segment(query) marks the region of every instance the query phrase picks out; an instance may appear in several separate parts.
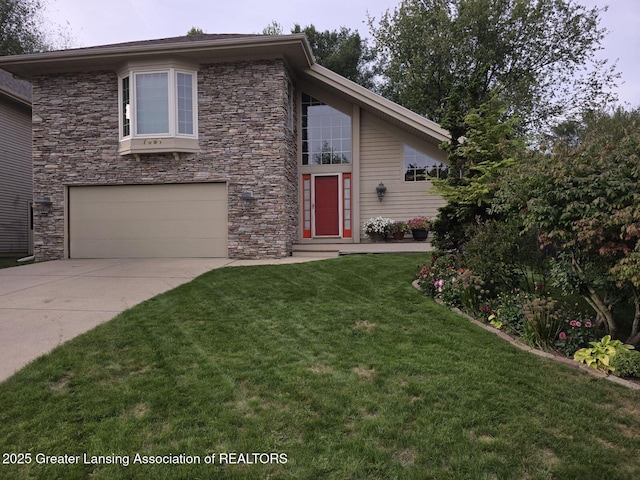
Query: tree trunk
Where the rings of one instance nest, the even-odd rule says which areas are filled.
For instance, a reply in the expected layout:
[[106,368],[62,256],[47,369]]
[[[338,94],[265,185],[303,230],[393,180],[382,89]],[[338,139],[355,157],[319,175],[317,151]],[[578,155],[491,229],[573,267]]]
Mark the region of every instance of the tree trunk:
[[585,297],[590,305],[595,309],[597,314],[604,318],[608,333],[612,338],[616,338],[617,332],[617,327],[610,308],[607,307],[605,303],[591,285],[587,285],[588,295]]
[[637,288],[632,288],[633,293],[635,309],[635,313],[633,322],[631,332],[628,338],[625,343],[630,344],[636,346],[640,346],[640,293]]

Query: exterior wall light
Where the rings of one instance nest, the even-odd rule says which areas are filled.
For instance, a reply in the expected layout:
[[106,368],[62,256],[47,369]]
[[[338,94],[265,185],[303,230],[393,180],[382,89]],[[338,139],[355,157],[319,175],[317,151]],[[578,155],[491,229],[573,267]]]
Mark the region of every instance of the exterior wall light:
[[251,192],[247,191],[243,191],[241,195],[240,194],[240,198],[245,205],[249,205],[253,204],[256,200],[256,197],[253,196]]
[[377,185],[376,190],[379,201],[383,201],[382,200],[386,193],[387,189],[387,188],[381,181],[378,186]]
[[35,200],[34,199],[35,210],[42,214],[46,214],[51,213],[52,209],[52,204],[53,206],[51,199],[48,197],[42,197]]

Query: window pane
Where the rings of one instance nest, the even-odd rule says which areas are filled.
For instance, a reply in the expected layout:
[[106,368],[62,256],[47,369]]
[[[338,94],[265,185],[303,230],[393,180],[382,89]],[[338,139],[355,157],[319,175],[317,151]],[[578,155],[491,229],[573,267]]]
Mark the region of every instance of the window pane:
[[192,74],[177,73],[177,89],[178,111],[178,134],[193,134],[193,86]]
[[153,73],[151,74],[140,74],[136,75],[136,126],[138,134],[169,134],[169,109],[168,86],[168,73]]
[[425,181],[431,178],[447,178],[448,174],[448,169],[447,165],[440,162],[433,158],[406,145],[404,147],[404,159],[405,181]]
[[303,93],[302,98],[302,126],[303,156],[302,161],[304,165],[316,165],[343,164],[351,162],[351,117]]
[[122,137],[126,137],[130,136],[130,81],[129,77],[122,78],[122,120],[121,118],[122,126]]

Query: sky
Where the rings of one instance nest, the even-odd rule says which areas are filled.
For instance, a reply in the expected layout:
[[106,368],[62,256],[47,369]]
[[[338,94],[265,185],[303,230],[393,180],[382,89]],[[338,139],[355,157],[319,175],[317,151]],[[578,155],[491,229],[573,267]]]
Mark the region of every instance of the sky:
[[[194,26],[202,29],[207,33],[259,33],[273,21],[277,21],[287,34],[296,23],[302,26],[313,24],[320,30],[334,30],[343,26],[358,31],[364,36],[368,36],[370,31],[367,18],[379,19],[383,13],[398,6],[401,0],[149,0],[46,0],[47,9],[44,15],[48,22],[64,27],[71,35],[75,47],[84,47],[185,35]],[[587,7],[610,7],[601,14],[602,24],[609,32],[602,44],[601,58],[617,62],[617,70],[623,75],[616,90],[621,101],[629,107],[640,106],[640,7],[640,0],[576,0]]]

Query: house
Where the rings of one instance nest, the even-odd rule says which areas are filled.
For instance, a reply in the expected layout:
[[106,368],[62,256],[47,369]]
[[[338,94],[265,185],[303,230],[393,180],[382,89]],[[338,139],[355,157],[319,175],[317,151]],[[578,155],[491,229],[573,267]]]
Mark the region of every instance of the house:
[[[316,64],[305,35],[199,35],[0,58],[0,67],[33,83],[33,138],[34,238],[36,259],[116,257],[193,257],[278,258],[291,255],[294,245],[309,243],[357,243],[367,241],[360,228],[368,218],[380,215],[404,220],[419,215],[434,216],[444,200],[429,193],[431,177],[447,174],[446,157],[437,145],[447,138],[447,132],[434,123]],[[383,182],[387,193],[380,201],[376,189]]]
[[32,200],[31,131],[31,87],[28,82],[14,78],[10,73],[0,69],[0,255],[20,255],[30,253],[30,208]]

